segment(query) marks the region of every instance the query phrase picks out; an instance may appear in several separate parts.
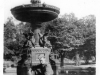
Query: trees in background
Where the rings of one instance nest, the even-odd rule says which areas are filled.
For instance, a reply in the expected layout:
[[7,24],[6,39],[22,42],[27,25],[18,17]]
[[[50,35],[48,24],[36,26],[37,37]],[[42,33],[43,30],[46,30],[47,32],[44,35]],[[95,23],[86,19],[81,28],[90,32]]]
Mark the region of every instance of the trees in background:
[[80,56],[88,58],[88,53],[87,55],[85,54],[89,52],[90,55],[94,54],[95,56],[95,17],[92,15],[90,15],[78,20],[77,17],[76,18],[74,14],[65,14],[65,15],[50,22],[44,24],[48,24],[43,26],[47,26],[43,28],[45,28],[45,32],[48,32],[49,33],[49,37],[51,37],[50,41],[51,41],[52,46],[53,44],[53,51],[55,51],[55,50],[59,52],[59,54],[61,57],[61,66],[63,66],[63,60],[66,55],[65,54],[66,51],[74,52],[73,57],[76,56],[76,65],[79,65],[79,62]]
[[20,22],[20,23],[16,25],[13,20],[12,18],[8,18],[8,20],[4,25],[4,59],[9,60],[14,60],[16,57],[17,61],[19,59],[21,54],[22,54],[23,49],[23,45],[26,39],[25,38],[23,34],[24,33],[28,33],[30,29],[30,25],[27,23]]
[[[48,32],[49,34],[48,41],[49,39],[52,45],[53,50],[51,50],[55,53],[56,52],[60,55],[61,59],[61,66],[63,66],[63,61],[65,57],[70,57],[68,58],[73,59],[73,57],[76,57],[76,61],[77,65],[79,65],[79,61],[80,57],[85,57],[87,64],[88,62],[88,60],[92,57],[90,56],[95,56],[95,43],[96,39],[95,34],[96,36],[95,28],[95,24],[96,20],[95,16],[91,15],[85,17],[81,19],[77,19],[73,13],[69,14],[66,14],[52,21],[48,22],[42,24],[43,27],[41,28],[42,32],[42,33],[46,33]],[[30,24],[21,22],[17,25],[14,24],[11,18],[9,18],[9,20],[4,25],[4,45],[5,49],[4,52],[4,56],[6,56],[7,57],[10,53],[15,56],[17,56],[17,58],[21,55],[23,48],[24,41],[26,40],[23,34],[24,33],[28,33],[30,30]]]
[[15,38],[16,30],[14,23],[12,22],[12,18],[8,18],[7,24],[6,22],[4,25],[4,58],[7,59],[11,59],[11,55],[15,54],[14,53],[13,50],[10,50],[9,47],[15,39],[13,38]]
[[82,28],[84,32],[83,31],[83,36],[85,39],[85,40],[84,44],[79,47],[81,49],[86,60],[86,63],[88,63],[88,60],[92,58],[90,57],[93,56],[95,57],[96,50],[95,46],[96,48],[96,28],[95,23],[96,25],[96,20],[95,16],[91,15],[87,16],[82,19],[80,19],[78,23],[80,24],[78,25],[82,25],[86,27],[84,28]]

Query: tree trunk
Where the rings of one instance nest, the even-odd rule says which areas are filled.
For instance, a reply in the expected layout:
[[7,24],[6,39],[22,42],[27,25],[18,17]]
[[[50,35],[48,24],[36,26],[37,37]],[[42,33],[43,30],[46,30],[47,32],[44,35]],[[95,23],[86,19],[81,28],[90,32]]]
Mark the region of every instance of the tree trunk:
[[63,67],[64,65],[64,56],[61,56],[61,62],[60,66]]
[[62,51],[61,54],[61,60],[60,67],[63,67],[64,65],[64,60],[65,52]]
[[85,52],[85,58],[86,56],[85,63],[85,64],[89,64],[89,56],[90,56],[88,52],[89,51]]
[[76,65],[79,66],[80,64],[80,59],[79,54],[80,53],[76,52]]
[[88,62],[89,58],[87,57],[86,56],[85,64],[89,64],[89,60]]

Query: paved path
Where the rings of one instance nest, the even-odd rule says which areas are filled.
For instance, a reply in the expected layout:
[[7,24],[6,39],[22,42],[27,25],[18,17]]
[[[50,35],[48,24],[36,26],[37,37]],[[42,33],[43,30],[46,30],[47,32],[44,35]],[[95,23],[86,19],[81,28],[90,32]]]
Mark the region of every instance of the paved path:
[[68,69],[73,68],[71,69],[78,68],[85,69],[89,67],[96,68],[96,65],[94,64],[90,64],[92,65],[82,65],[78,66],[72,65],[67,65],[63,67],[66,68],[70,68]]
[[18,75],[15,73],[5,73],[2,75]]
[[[69,69],[80,68],[84,68],[91,67],[95,67],[96,68],[95,64],[91,65],[80,65],[80,66],[68,65],[64,66],[64,69]],[[2,75],[17,75],[16,72],[16,68],[7,68],[6,71],[7,72]]]
[[6,68],[5,72],[6,71],[7,72],[2,75],[17,75],[16,72],[16,68]]

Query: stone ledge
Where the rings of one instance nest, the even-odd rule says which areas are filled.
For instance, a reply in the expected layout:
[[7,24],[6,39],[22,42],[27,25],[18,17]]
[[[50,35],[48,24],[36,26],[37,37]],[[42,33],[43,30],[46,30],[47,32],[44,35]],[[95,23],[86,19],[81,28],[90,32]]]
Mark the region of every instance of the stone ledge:
[[34,48],[34,47],[30,49],[34,52],[51,52],[51,49],[50,49],[46,47],[45,48],[41,47],[38,47]]

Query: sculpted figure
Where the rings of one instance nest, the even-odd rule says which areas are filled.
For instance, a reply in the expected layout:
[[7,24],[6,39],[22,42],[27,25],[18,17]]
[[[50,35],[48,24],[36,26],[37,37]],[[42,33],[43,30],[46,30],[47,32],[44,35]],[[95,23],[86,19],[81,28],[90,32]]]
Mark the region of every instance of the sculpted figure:
[[38,29],[34,30],[34,36],[35,42],[35,46],[39,47],[40,46],[39,43],[40,37],[42,37],[43,36],[40,31],[40,29],[36,28]]
[[29,34],[24,34],[24,35],[26,39],[26,40],[23,47],[26,48],[31,47],[35,47],[35,40],[33,34],[34,33],[27,33]]
[[42,36],[40,36],[40,38],[39,43],[41,47],[52,47],[49,40],[48,39],[47,40],[48,36],[47,37],[48,33],[46,33]]
[[35,4],[36,3],[41,3],[41,1],[39,0],[31,0],[31,3]]

